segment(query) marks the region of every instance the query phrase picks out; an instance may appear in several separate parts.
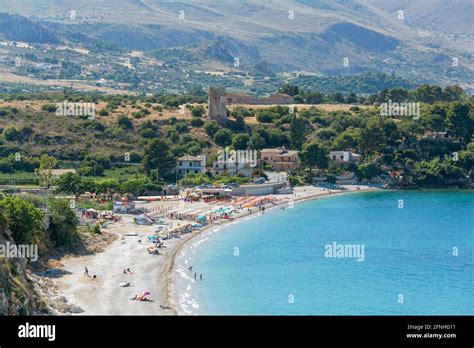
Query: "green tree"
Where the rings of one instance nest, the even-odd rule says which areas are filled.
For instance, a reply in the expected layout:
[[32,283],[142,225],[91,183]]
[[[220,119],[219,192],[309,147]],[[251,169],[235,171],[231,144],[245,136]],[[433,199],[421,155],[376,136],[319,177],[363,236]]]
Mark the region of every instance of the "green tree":
[[120,189],[121,193],[131,193],[137,196],[145,193],[149,190],[156,191],[160,190],[160,187],[152,183],[148,177],[142,176],[138,176],[140,177],[132,178],[128,179],[122,183],[121,182]]
[[448,112],[448,120],[450,124],[450,128],[455,136],[459,136],[464,143],[468,143],[470,140],[474,131],[474,121],[471,115],[471,111],[470,107],[468,103],[454,102],[451,106]]
[[29,202],[16,196],[5,196],[0,199],[0,207],[8,220],[8,225],[16,244],[36,244],[45,240],[44,228],[43,227],[44,215],[42,211]]
[[294,95],[293,98],[294,103],[304,103],[305,100],[303,95],[297,94],[298,95]]
[[417,136],[418,135],[423,134],[423,129],[420,124],[419,120],[414,120],[411,118],[404,118],[399,122],[397,124],[398,131],[400,135],[400,137],[405,137],[405,145],[409,146],[412,143],[416,140]]
[[444,118],[441,116],[437,114],[428,114],[430,115],[422,116],[421,120],[424,127],[429,130],[438,131],[443,131],[447,128],[447,124]]
[[40,163],[39,167],[35,171],[37,176],[39,176],[41,181],[45,186],[47,189],[52,185],[53,179],[52,170],[57,167],[58,162],[54,157],[50,156],[47,154],[43,154],[40,158]]
[[168,179],[173,171],[176,163],[174,158],[170,150],[170,147],[167,141],[160,139],[150,139],[146,145],[144,151],[144,155],[142,161],[145,170],[148,175],[151,176],[152,171],[156,171],[156,179]]
[[104,172],[104,167],[95,160],[87,158],[87,159],[82,162],[81,161],[80,167],[78,170],[78,174],[85,176],[102,176]]
[[198,128],[201,127],[204,123],[204,122],[201,118],[193,117],[190,122],[191,126],[194,127]]
[[278,129],[269,129],[268,134],[267,145],[271,147],[279,147],[284,146],[289,147],[290,143],[288,132],[284,132],[280,129],[276,128]]
[[240,114],[239,113],[236,117],[235,122],[233,126],[233,128],[237,131],[241,131],[245,130],[245,122],[244,117]]
[[359,138],[360,136],[360,130],[352,127],[348,127],[344,132],[338,134],[334,140],[333,147],[334,150],[341,150],[354,149],[357,147]]
[[365,163],[358,166],[357,167],[355,172],[358,177],[362,179],[371,179],[376,176],[380,174],[380,170],[375,163]]
[[109,196],[116,190],[119,188],[119,183],[117,179],[113,178],[110,178],[101,180],[95,182],[95,192],[99,194],[105,194]]
[[386,136],[382,125],[379,120],[374,119],[370,120],[365,128],[361,129],[360,136],[358,142],[358,146],[360,151],[365,155],[366,155],[370,152],[380,151],[383,146],[386,142]]
[[306,103],[311,104],[320,104],[324,102],[324,97],[321,93],[317,92],[310,92],[305,95],[305,97]]
[[266,141],[264,137],[259,133],[254,133],[256,134],[252,134],[252,135],[250,138],[249,144],[252,149],[254,149],[258,150],[264,148],[266,145]]
[[204,128],[207,134],[212,137],[217,131],[221,128],[216,121],[212,120],[211,120],[204,122]]
[[199,105],[200,106],[193,107],[191,110],[192,116],[195,117],[202,117],[202,116],[205,112],[205,110],[203,106]]
[[21,132],[14,127],[9,127],[4,130],[3,133],[5,140],[10,141],[22,141],[23,139]]
[[392,119],[387,119],[383,121],[383,128],[385,135],[388,140],[393,141],[397,140],[399,138],[397,125],[396,124]]
[[128,130],[133,129],[133,124],[131,120],[125,115],[120,115],[118,118],[117,123],[118,121],[118,126],[124,130]]
[[456,85],[451,85],[453,86],[446,86],[443,92],[444,97],[443,99],[447,101],[459,101],[465,96],[465,92],[464,91],[461,87]]
[[227,146],[231,144],[232,140],[232,132],[227,129],[219,129],[214,135],[213,139],[215,143],[221,146]]
[[56,180],[55,184],[56,186],[56,191],[71,194],[75,195],[75,199],[86,191],[85,185],[81,176],[75,173],[67,173],[60,176],[60,178]]
[[256,118],[259,123],[272,123],[273,120],[279,118],[279,115],[276,113],[266,109],[261,109],[257,114]]
[[349,93],[345,99],[345,102],[349,104],[357,103],[357,96],[354,92],[350,92],[352,93]]
[[294,149],[300,150],[302,146],[306,139],[305,139],[308,129],[308,125],[306,120],[296,115],[291,118],[290,128],[290,132],[291,144]]
[[317,141],[313,141],[303,145],[301,150],[298,155],[301,161],[301,163],[309,168],[310,182],[312,182],[313,172],[313,168],[316,167],[323,169],[327,168],[329,164],[329,154],[327,150],[322,143]]
[[409,94],[407,90],[402,88],[393,88],[395,89],[390,89],[386,90],[381,93],[383,96],[380,101],[388,102],[390,100],[393,102],[404,102],[408,100],[409,96]]
[[443,161],[439,158],[435,158],[430,161],[423,161],[415,163],[415,169],[412,174],[414,182],[423,187],[430,187],[434,188],[443,187],[448,184],[456,183],[465,180],[465,176],[460,168],[454,165],[451,160]]
[[279,88],[279,93],[287,94],[291,96],[295,96],[295,95],[299,94],[299,90],[298,86],[285,83],[287,84],[282,85],[280,89]]
[[423,102],[431,104],[435,102],[436,101],[442,100],[443,96],[443,94],[442,90],[439,86],[433,85],[424,84],[416,89],[413,93],[413,98],[417,101]]
[[232,138],[232,146],[237,150],[244,150],[248,148],[248,143],[250,139],[251,138],[247,135],[249,134],[241,133],[239,134],[235,134]]
[[55,199],[50,202],[51,211],[48,230],[50,240],[57,247],[70,244],[73,241],[77,234],[77,226],[79,222],[77,216],[67,200]]

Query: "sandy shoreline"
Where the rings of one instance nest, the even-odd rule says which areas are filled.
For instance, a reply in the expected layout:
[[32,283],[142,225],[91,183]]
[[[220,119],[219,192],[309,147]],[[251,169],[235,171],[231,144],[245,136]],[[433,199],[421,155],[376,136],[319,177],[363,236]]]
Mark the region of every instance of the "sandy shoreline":
[[[239,221],[243,218],[258,214],[258,208],[253,208],[251,212],[244,209],[233,215],[233,220],[222,220],[217,223],[211,224],[202,229],[182,236],[178,239],[165,240],[166,248],[161,250],[162,255],[149,255],[145,249],[152,244],[146,237],[153,234],[155,226],[136,226],[131,221],[132,216],[124,216],[122,221],[111,225],[104,230],[110,233],[116,234],[119,238],[108,246],[103,252],[91,255],[61,259],[62,266],[61,271],[62,275],[54,280],[60,293],[66,297],[70,303],[78,306],[83,310],[82,315],[172,315],[185,314],[177,308],[176,297],[178,293],[184,290],[176,286],[176,260],[183,247],[191,240],[216,228]],[[294,194],[277,196],[283,199],[276,206],[290,202],[295,203],[334,195],[357,192],[365,192],[379,189],[366,186],[347,185],[344,190],[332,190],[332,194],[322,188],[310,187],[297,187]],[[143,302],[129,300],[135,295],[144,291],[151,291],[150,301]],[[184,208],[195,209],[212,209],[212,205],[201,203],[186,203]],[[168,205],[183,208],[182,201],[169,201]],[[88,267],[90,275],[98,275],[95,280],[84,275],[84,267]],[[131,287],[119,287],[121,282],[130,282]],[[129,268],[133,274],[124,274],[123,270]],[[163,309],[159,305],[167,305],[171,309]],[[185,221],[173,221],[174,226]],[[135,232],[138,236],[126,236]]]

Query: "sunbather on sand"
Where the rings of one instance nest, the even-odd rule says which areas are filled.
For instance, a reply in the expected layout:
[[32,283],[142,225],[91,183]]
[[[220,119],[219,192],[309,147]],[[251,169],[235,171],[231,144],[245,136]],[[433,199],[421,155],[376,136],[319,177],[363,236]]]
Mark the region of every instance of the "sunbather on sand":
[[149,293],[151,292],[146,291],[142,292],[140,295],[136,295],[130,300],[145,301],[151,301],[146,297],[151,294]]
[[131,299],[131,300],[144,301],[146,301],[146,296],[142,295],[144,294],[137,295],[137,294],[132,298]]

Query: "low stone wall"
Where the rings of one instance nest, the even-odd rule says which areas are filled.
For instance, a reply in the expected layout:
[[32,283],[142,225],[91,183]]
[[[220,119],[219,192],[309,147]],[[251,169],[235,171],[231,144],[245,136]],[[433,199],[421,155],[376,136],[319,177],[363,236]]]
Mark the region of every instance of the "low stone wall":
[[279,93],[271,95],[266,98],[257,98],[253,96],[244,94],[236,94],[226,93],[226,98],[228,103],[237,104],[261,105],[289,104],[293,104],[293,99],[291,96],[284,94],[279,94]]
[[253,196],[268,195],[277,193],[277,190],[286,186],[287,186],[287,182],[278,182],[280,183],[263,184],[247,185],[243,185],[239,187],[232,188],[232,196],[242,196],[251,195]]

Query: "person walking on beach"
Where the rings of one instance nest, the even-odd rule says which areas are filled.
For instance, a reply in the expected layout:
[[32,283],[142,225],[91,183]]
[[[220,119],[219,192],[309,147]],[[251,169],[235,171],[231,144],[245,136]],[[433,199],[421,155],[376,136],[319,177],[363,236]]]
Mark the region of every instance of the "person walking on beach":
[[87,268],[88,267],[84,267],[85,271],[84,270],[84,275],[88,276],[89,278],[89,272]]
[[201,275],[200,273],[200,279],[202,282],[203,277],[202,273]]
[[196,282],[197,275],[196,271],[194,274],[194,279]]

